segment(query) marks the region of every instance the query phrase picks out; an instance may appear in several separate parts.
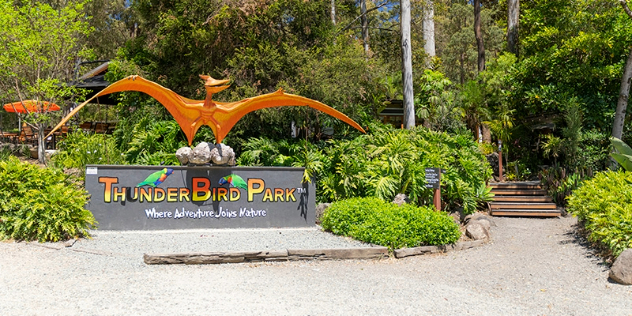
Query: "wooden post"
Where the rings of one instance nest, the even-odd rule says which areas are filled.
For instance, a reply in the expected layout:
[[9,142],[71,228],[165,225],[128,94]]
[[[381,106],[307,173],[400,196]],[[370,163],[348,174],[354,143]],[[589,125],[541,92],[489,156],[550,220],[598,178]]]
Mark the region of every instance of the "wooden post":
[[499,149],[498,153],[499,163],[498,161],[499,171],[499,182],[504,182],[503,177],[503,173],[502,154],[502,143],[499,139],[498,144],[498,149]]
[[439,186],[439,189],[434,189],[434,195],[433,199],[434,205],[437,211],[441,211],[441,190]]

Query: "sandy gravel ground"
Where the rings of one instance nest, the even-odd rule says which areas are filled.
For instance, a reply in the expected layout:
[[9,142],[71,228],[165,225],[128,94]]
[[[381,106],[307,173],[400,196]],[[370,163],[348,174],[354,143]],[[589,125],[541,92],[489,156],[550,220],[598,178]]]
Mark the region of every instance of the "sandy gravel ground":
[[480,247],[446,254],[374,261],[351,260],[190,266],[181,265],[147,266],[142,261],[143,252],[238,250],[332,247],[352,247],[360,244],[314,230],[215,230],[178,233],[123,233],[97,232],[94,240],[81,240],[71,247],[58,250],[30,244],[8,242],[0,243],[0,315],[456,315],[632,315],[632,287],[608,282],[608,268],[573,236],[575,218],[548,219],[496,218],[492,233],[493,242]]

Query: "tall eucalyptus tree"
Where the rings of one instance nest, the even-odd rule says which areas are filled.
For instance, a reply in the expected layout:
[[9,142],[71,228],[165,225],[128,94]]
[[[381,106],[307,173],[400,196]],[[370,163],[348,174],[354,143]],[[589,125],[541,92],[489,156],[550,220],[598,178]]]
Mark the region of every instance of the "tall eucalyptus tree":
[[404,112],[404,127],[407,129],[412,129],[415,125],[415,115],[413,95],[412,59],[411,40],[410,30],[411,22],[411,9],[410,0],[401,0],[400,7],[400,21],[401,37],[402,59],[402,68]]

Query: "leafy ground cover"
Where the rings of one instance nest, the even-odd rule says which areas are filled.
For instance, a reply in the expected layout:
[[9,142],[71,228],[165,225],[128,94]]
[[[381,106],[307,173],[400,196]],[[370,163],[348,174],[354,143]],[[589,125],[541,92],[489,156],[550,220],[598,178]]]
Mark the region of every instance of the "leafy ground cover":
[[49,241],[57,241],[74,237],[88,235],[88,228],[93,227],[96,223],[92,213],[84,209],[88,196],[87,192],[82,188],[78,187],[73,178],[54,168],[45,168],[26,162],[21,162],[15,157],[11,157],[0,162],[0,217],[0,238],[7,239]]
[[594,178],[586,181],[568,197],[568,211],[579,218],[584,224],[589,233],[590,240],[604,245],[616,258],[624,249],[632,247],[632,172],[618,171],[607,171],[596,174]]
[[333,203],[324,214],[322,220],[322,227],[326,230],[338,235],[347,236],[369,243],[385,246],[394,249],[405,247],[413,247],[423,245],[437,245],[450,244],[456,242],[460,236],[459,226],[444,212],[437,212],[429,207],[418,207],[407,203],[401,206],[372,197],[353,198]]

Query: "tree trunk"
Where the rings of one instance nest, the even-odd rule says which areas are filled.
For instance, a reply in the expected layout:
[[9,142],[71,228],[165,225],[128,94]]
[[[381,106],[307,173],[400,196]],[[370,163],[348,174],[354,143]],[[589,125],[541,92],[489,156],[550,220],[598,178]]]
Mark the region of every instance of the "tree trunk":
[[491,135],[491,131],[488,125],[484,124],[481,124],[483,133],[483,142],[490,143],[491,143],[492,140]]
[[435,45],[435,38],[434,34],[435,30],[434,21],[434,7],[433,0],[426,0],[425,2],[423,20],[423,29],[424,49],[428,57],[426,63],[426,67],[430,67],[432,58],[436,56]]
[[368,25],[368,21],[366,5],[366,0],[361,0],[361,16],[362,32],[362,36],[365,55],[365,58],[368,58],[369,54],[369,40]]
[[463,86],[465,82],[465,54],[459,54],[459,63],[460,67],[459,78],[461,86]]
[[478,52],[478,72],[485,70],[485,51],[481,29],[481,0],[474,0],[474,31],[476,39]]
[[[623,131],[626,114],[628,100],[632,77],[632,49],[631,49],[625,64],[620,88],[620,92],[614,119],[612,131],[612,137],[620,139],[622,138]],[[632,14],[625,0],[620,0],[620,3],[627,15],[632,19]],[[612,158],[611,161],[611,167],[616,169],[617,163]]]
[[519,0],[508,0],[508,21],[507,38],[508,50],[515,55],[518,56],[518,43],[519,37],[518,33],[519,27]]
[[331,0],[331,17],[332,23],[335,27],[336,23],[336,13],[335,4],[335,0]]
[[37,149],[38,157],[38,162],[42,164],[46,164],[45,147],[45,137],[44,132],[45,134],[45,128],[44,124],[38,124],[37,139],[38,145]]
[[415,125],[415,117],[413,97],[412,59],[410,30],[411,22],[410,0],[401,0],[400,11],[402,59],[402,69],[404,109],[404,127],[407,129],[412,129]]
[[632,49],[631,49],[625,64],[620,88],[620,92],[617,104],[612,131],[612,136],[621,139],[623,131],[630,88],[631,84],[632,76]]

